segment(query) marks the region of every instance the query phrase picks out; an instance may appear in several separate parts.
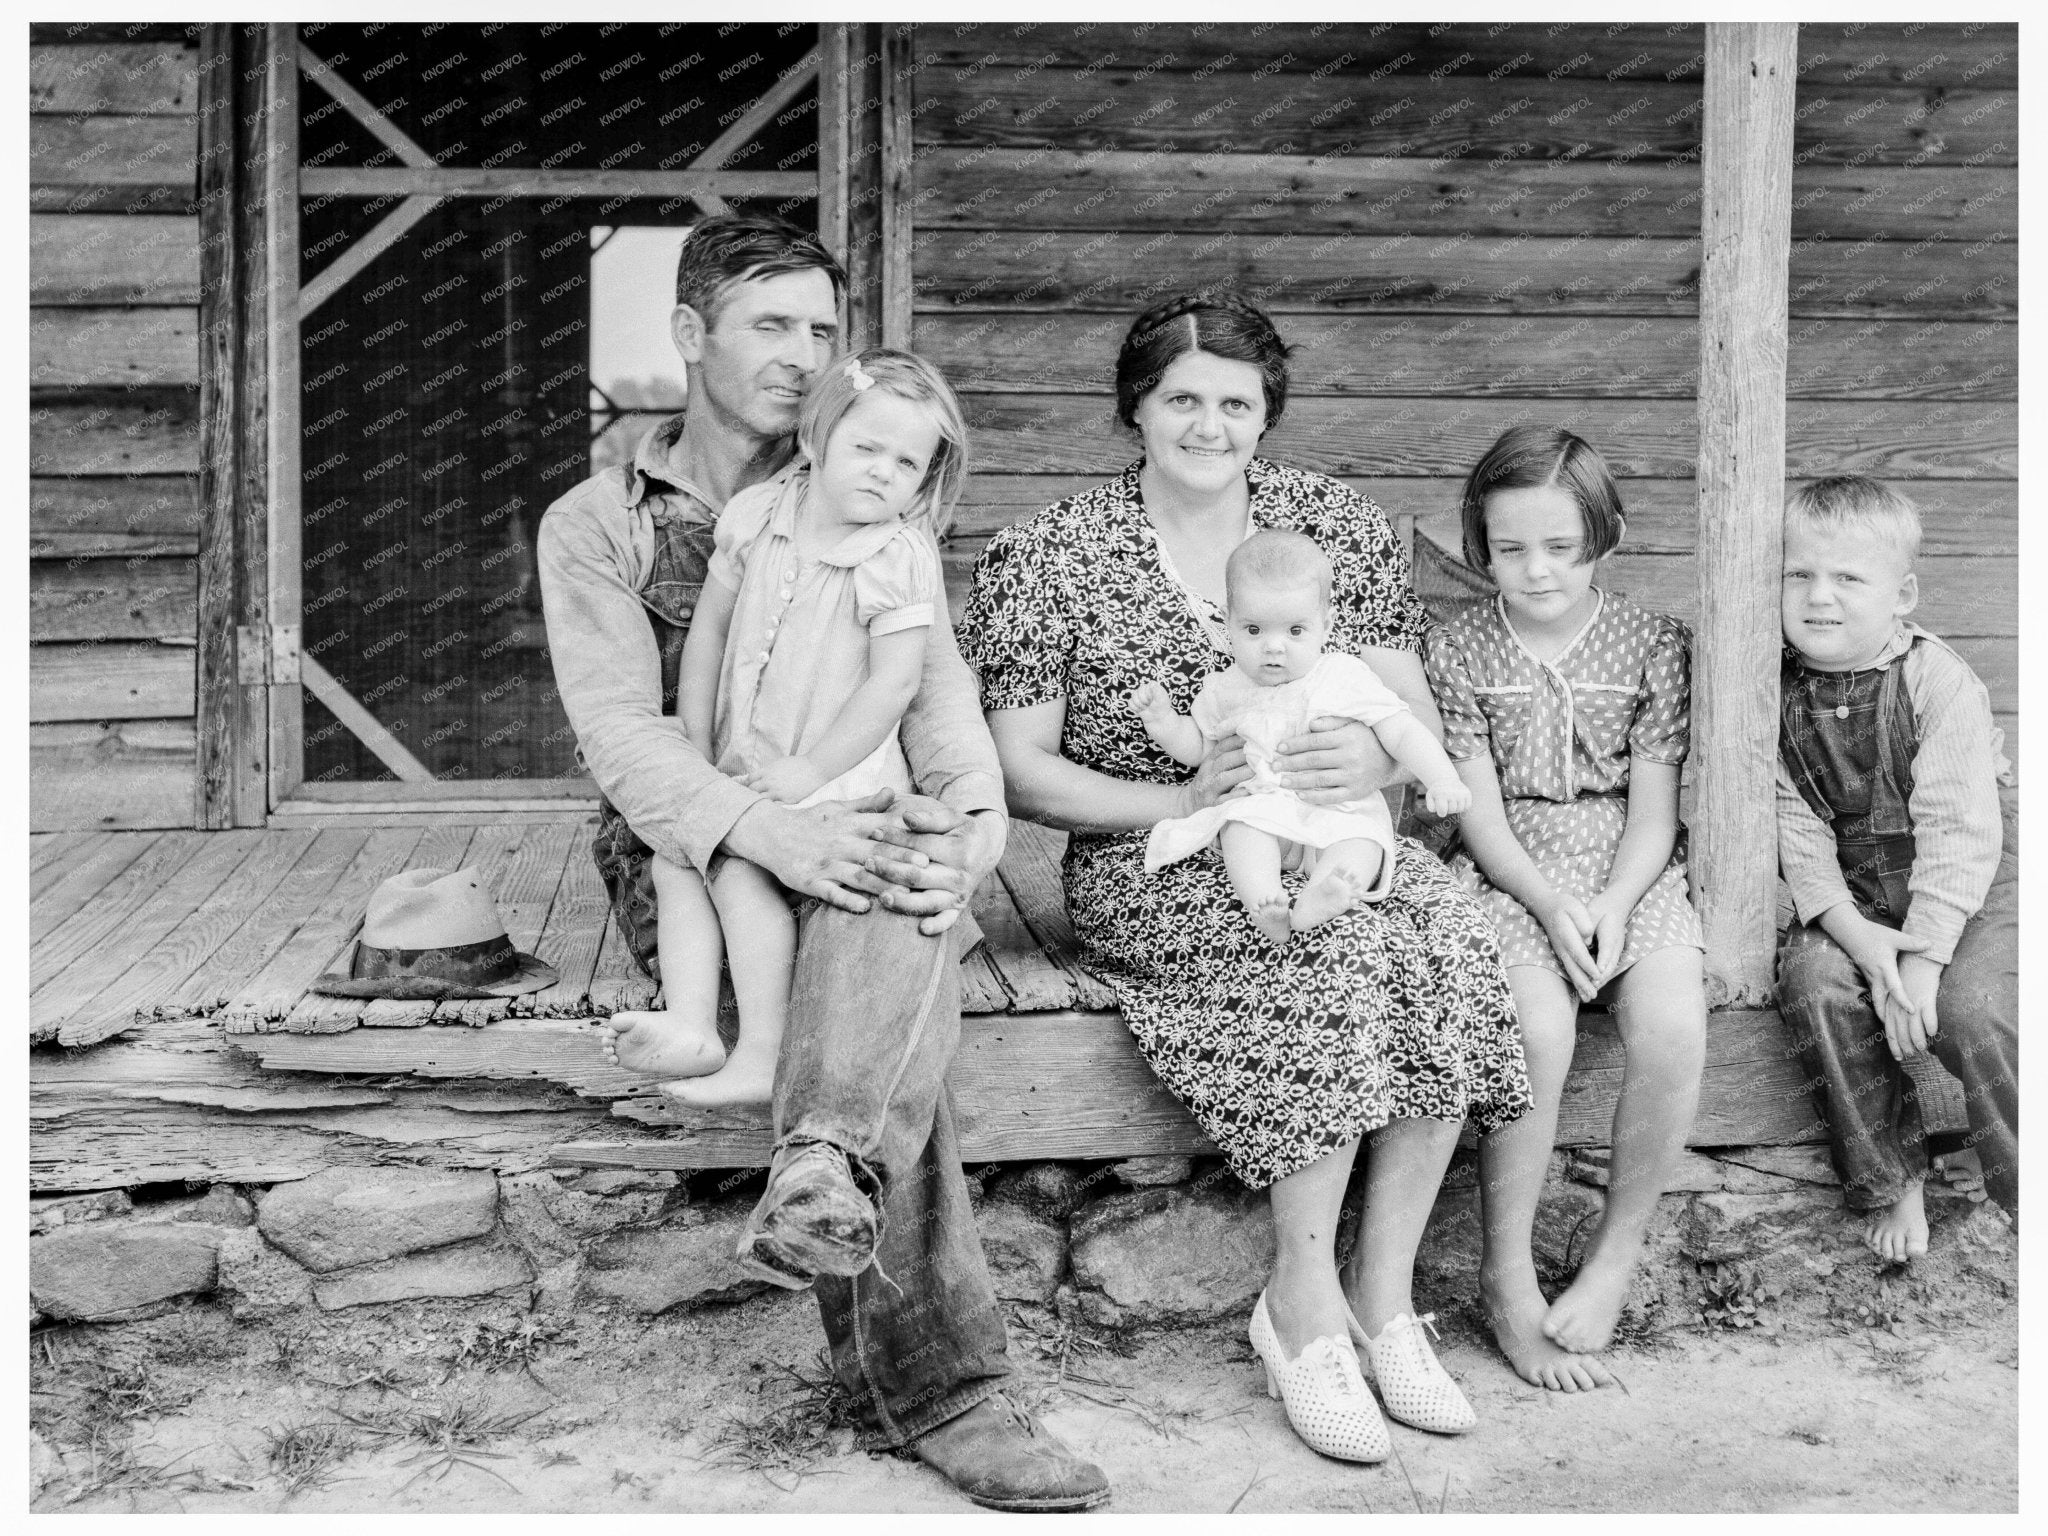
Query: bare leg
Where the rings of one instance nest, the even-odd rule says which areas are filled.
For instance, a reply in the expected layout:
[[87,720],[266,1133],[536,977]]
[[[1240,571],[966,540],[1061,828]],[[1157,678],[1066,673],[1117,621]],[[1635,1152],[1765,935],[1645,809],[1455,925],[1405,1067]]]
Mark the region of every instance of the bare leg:
[[621,1068],[663,1078],[691,1077],[716,1072],[725,1064],[726,1054],[716,1027],[724,943],[718,913],[696,870],[674,864],[657,854],[651,862],[657,902],[658,949],[665,1004],[664,1011],[621,1011],[600,1029],[607,1058]]
[[787,1017],[796,946],[796,921],[778,882],[759,867],[731,857],[720,867],[711,892],[727,940],[730,966],[740,1014],[740,1035],[724,1067],[711,1075],[662,1084],[663,1091],[684,1105],[703,1109],[770,1102]]
[[1541,966],[1519,965],[1506,969],[1515,1003],[1532,1098],[1530,1111],[1480,1140],[1480,1165],[1484,1238],[1481,1266],[1482,1302],[1500,1349],[1518,1375],[1532,1384],[1564,1392],[1590,1391],[1613,1380],[1599,1360],[1565,1351],[1544,1335],[1542,1324],[1550,1305],[1540,1288],[1531,1250],[1532,1228],[1553,1145],[1559,1106],[1575,1043],[1577,999],[1563,978]]
[[1705,1009],[1702,952],[1689,947],[1669,947],[1642,958],[1623,975],[1614,1012],[1625,1049],[1624,1073],[1614,1118],[1610,1180],[1605,1209],[1579,1274],[1546,1314],[1542,1331],[1562,1347],[1582,1352],[1605,1348],[1620,1315],[1657,1201],[1681,1156],[1697,1107],[1704,1062]]
[[1354,1141],[1327,1154],[1318,1161],[1275,1182],[1269,1190],[1276,1235],[1276,1259],[1266,1290],[1268,1315],[1287,1358],[1296,1358],[1317,1337],[1347,1338],[1345,1303],[1335,1264],[1334,1241],[1348,1178],[1359,1143]]
[[1460,1123],[1420,1117],[1396,1119],[1369,1136],[1367,1154],[1368,1166],[1359,1239],[1342,1281],[1353,1312],[1367,1335],[1377,1338],[1396,1315],[1415,1312],[1412,1290],[1414,1259],[1460,1130]]
[[1288,903],[1281,880],[1281,843],[1274,835],[1241,823],[1226,823],[1219,836],[1223,857],[1235,894],[1257,928],[1276,946],[1285,946],[1290,935]]
[[1334,843],[1317,856],[1310,881],[1295,899],[1291,915],[1291,927],[1296,930],[1308,930],[1345,912],[1362,901],[1378,879],[1386,851],[1378,844],[1361,838]]

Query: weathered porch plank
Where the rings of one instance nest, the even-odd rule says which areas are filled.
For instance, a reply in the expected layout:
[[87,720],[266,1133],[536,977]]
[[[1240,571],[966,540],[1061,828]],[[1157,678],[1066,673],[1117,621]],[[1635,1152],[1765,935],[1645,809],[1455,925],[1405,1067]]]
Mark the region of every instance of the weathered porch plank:
[[57,861],[74,861],[87,847],[94,846],[108,834],[94,832],[30,832],[29,837],[29,873],[31,880],[31,899],[62,875],[69,864]]
[[29,302],[33,305],[176,304],[197,305],[200,291],[198,224],[193,218],[140,215],[36,215],[30,218]]
[[620,1011],[644,1010],[652,1007],[658,990],[657,983],[636,962],[608,909],[602,925],[602,936],[588,991],[590,1013],[605,1017]]
[[309,848],[317,835],[310,831],[246,833],[254,841],[251,853],[218,887],[154,941],[121,973],[108,966],[111,983],[82,1003],[59,1025],[58,1040],[67,1047],[87,1047],[133,1026],[210,962],[223,943],[255,914],[265,913],[280,883]]
[[519,1014],[538,1017],[588,1017],[590,990],[609,923],[609,899],[589,849],[596,821],[587,817],[566,827],[560,884],[533,952],[556,968],[559,980],[551,986],[517,1000]]
[[1064,834],[1013,817],[1009,827],[1009,840],[997,874],[1012,895],[1016,910],[1042,952],[1051,957],[1071,979],[1076,1008],[1086,1011],[1115,1009],[1117,1003],[1115,992],[1080,963],[1078,941],[1066,909],[1060,858],[1066,842]]
[[32,930],[30,989],[33,994],[114,933],[189,861],[203,853],[206,842],[205,834],[173,830],[154,840],[110,876],[104,886],[39,936]]
[[[98,921],[76,924],[61,932],[50,948],[52,960],[30,996],[31,1038],[42,1039],[56,1035],[88,1002],[166,938],[216,892],[235,870],[259,850],[263,833],[248,831],[206,837],[201,846],[157,883],[144,900],[124,907],[108,902],[108,915],[92,914]],[[83,945],[67,966],[56,968],[55,956]]]
[[196,541],[198,526],[197,480],[184,475],[118,475],[32,478],[30,484],[30,539],[84,538],[93,535],[177,537]]
[[95,840],[81,845],[74,857],[47,886],[33,895],[30,912],[30,946],[39,944],[140,857],[165,834],[157,832],[123,833],[90,833]]
[[[370,840],[371,828],[324,830],[304,829],[312,833],[306,847],[260,907],[247,913],[241,925],[225,937],[210,957],[167,995],[160,1010],[166,1014],[206,1012],[226,1006],[283,950],[303,925],[319,911],[321,903]],[[410,846],[407,838],[379,832],[394,846]]]

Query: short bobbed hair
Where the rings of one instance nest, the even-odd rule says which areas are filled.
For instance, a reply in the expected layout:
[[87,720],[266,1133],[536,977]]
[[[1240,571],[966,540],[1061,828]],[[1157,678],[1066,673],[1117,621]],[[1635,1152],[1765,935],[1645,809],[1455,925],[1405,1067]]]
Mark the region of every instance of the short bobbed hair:
[[1334,574],[1332,563],[1321,547],[1305,535],[1286,530],[1259,530],[1240,543],[1227,559],[1225,573],[1227,604],[1234,609],[1243,586],[1280,587],[1315,586],[1322,611],[1328,612],[1331,605]]
[[1485,501],[1495,491],[1555,486],[1567,494],[1580,509],[1584,534],[1583,560],[1590,563],[1605,557],[1618,546],[1626,526],[1619,490],[1609,466],[1596,449],[1572,432],[1551,426],[1523,425],[1504,431],[1468,473],[1461,495],[1462,536],[1465,562],[1481,572],[1492,565],[1485,521]]
[[830,278],[836,302],[845,292],[847,278],[840,264],[815,236],[779,219],[763,215],[720,215],[705,219],[693,228],[681,247],[676,276],[675,303],[689,306],[699,314],[707,331],[714,327],[719,312],[737,284],[805,270],[821,270]]
[[1115,380],[1118,421],[1135,430],[1137,407],[1181,355],[1197,351],[1256,366],[1262,375],[1266,431],[1281,419],[1288,393],[1288,358],[1293,349],[1281,341],[1267,313],[1244,295],[1228,289],[1185,293],[1151,307],[1137,318],[1124,339],[1117,362]]
[[939,431],[940,445],[926,471],[917,503],[906,520],[927,529],[934,538],[944,537],[968,473],[966,424],[958,400],[939,369],[921,357],[899,350],[876,347],[856,352],[830,365],[814,380],[800,408],[797,426],[797,448],[813,464],[820,464],[832,434],[854,403],[867,393],[877,389],[926,407]]
[[1910,569],[1917,557],[1922,539],[1922,522],[1916,505],[1905,495],[1870,477],[1849,475],[1823,478],[1801,488],[1788,499],[1784,519],[1787,533],[1797,524],[1824,537],[1846,530],[1867,533],[1896,551]]

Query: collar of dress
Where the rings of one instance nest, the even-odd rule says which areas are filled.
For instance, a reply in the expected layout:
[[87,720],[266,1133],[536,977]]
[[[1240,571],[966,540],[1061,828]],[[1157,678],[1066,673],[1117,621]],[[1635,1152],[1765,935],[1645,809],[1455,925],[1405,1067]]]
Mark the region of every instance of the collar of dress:
[[[819,563],[848,568],[860,565],[884,548],[904,525],[893,519],[886,522],[856,527],[835,545],[815,558]],[[767,534],[794,541],[796,516],[809,489],[809,463],[799,462],[787,467],[766,483],[781,482],[781,489],[767,525]]]
[[[1128,554],[1142,554],[1152,548],[1152,528],[1144,513],[1139,478],[1146,461],[1142,457],[1129,465],[1109,486],[1113,499],[1112,514],[1105,525],[1105,535],[1113,546]],[[1256,457],[1247,462],[1245,474],[1250,490],[1249,507],[1252,523],[1259,528],[1287,526],[1273,517],[1271,486],[1280,466]]]

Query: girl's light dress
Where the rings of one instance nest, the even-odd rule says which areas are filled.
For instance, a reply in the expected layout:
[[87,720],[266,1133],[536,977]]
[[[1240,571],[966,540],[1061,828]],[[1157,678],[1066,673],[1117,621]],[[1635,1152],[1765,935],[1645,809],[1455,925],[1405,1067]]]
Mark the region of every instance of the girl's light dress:
[[[1472,604],[1427,635],[1424,665],[1444,722],[1444,746],[1453,762],[1491,755],[1510,829],[1544,876],[1561,892],[1585,901],[1604,890],[1626,822],[1630,758],[1680,766],[1689,750],[1689,633],[1680,622],[1596,587],[1596,610],[1573,640],[1550,662],[1538,661],[1515,633],[1498,598]],[[1669,861],[1628,918],[1620,969],[1670,945],[1704,948],[1700,922],[1687,896],[1682,828]],[[1448,860],[1452,873],[1479,898],[1500,935],[1503,963],[1564,972],[1541,925],[1516,899],[1492,885],[1465,853]]]
[[1374,726],[1408,708],[1360,658],[1330,651],[1302,678],[1275,686],[1260,686],[1234,666],[1208,676],[1194,702],[1190,715],[1210,742],[1234,734],[1242,737],[1253,777],[1223,800],[1188,816],[1155,823],[1145,849],[1145,869],[1155,871],[1212,844],[1225,825],[1241,822],[1300,847],[1320,850],[1341,841],[1360,839],[1380,845],[1384,855],[1375,885],[1364,899],[1377,901],[1391,889],[1395,856],[1395,834],[1386,801],[1377,793],[1329,807],[1310,805],[1280,783],[1276,753],[1281,742],[1305,733],[1318,716],[1340,716]]
[[[718,520],[709,572],[738,593],[721,664],[713,733],[713,760],[720,771],[736,777],[813,748],[850,697],[867,681],[869,638],[933,624],[940,599],[940,566],[936,545],[927,532],[896,521],[858,527],[821,558],[800,560],[794,542],[796,513],[809,491],[808,466],[795,466],[732,497]],[[913,782],[894,727],[869,756],[800,802],[859,798],[883,787],[908,793]]]

